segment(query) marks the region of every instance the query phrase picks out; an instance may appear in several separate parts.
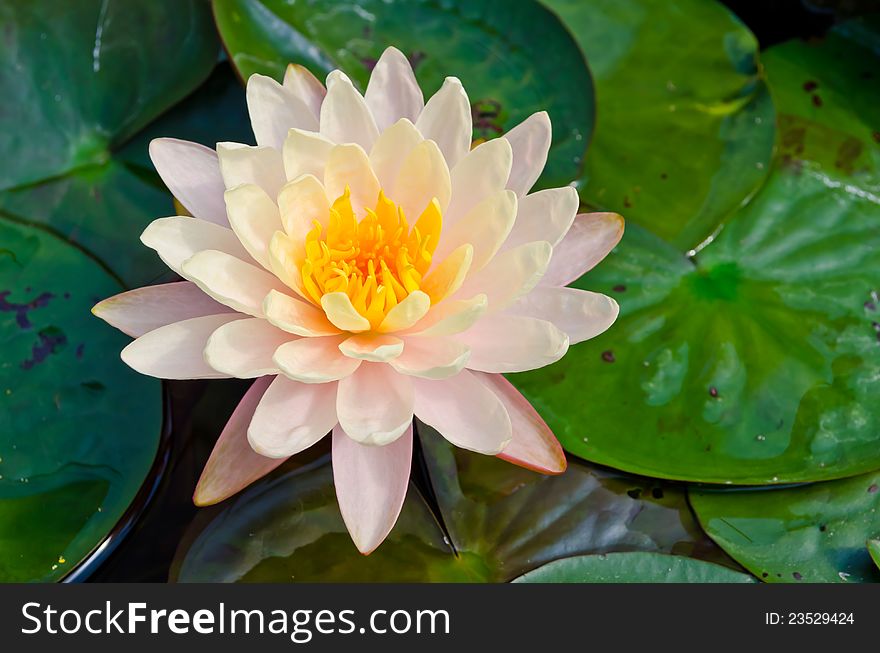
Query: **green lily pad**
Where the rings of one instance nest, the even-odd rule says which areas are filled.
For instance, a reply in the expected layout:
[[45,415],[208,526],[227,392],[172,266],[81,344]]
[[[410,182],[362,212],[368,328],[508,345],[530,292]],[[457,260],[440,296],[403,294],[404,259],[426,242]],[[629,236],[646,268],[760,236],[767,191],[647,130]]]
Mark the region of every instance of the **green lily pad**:
[[774,109],[758,64],[758,43],[749,30],[720,3],[697,0],[541,0],[567,24],[586,56],[595,80],[598,111],[594,138],[579,186],[582,199],[591,206],[623,214],[630,223],[641,224],[680,248],[689,249],[698,245],[759,188],[768,173],[774,138]]
[[880,536],[880,472],[853,478],[773,491],[710,492],[693,490],[690,494],[690,501],[707,533],[726,551],[752,573],[768,582],[880,582],[880,570],[874,564],[865,545],[866,540]]
[[872,539],[867,542],[868,551],[872,559],[879,570],[880,570],[880,539]]
[[137,493],[155,458],[162,422],[159,382],[131,371],[117,357],[128,338],[89,315],[95,300],[119,292],[121,286],[91,257],[40,228],[0,219],[0,348],[4,353],[0,363],[0,582],[44,581],[60,579],[93,550],[115,526]]
[[260,481],[227,502],[203,512],[180,548],[172,571],[172,581],[375,581],[398,582],[413,581],[480,582],[509,580],[534,567],[564,555],[622,550],[662,551],[718,559],[718,554],[694,523],[680,490],[591,468],[574,461],[562,476],[549,477],[518,468],[497,459],[454,449],[428,428],[420,425],[431,494],[435,495],[442,524],[415,486],[411,487],[400,518],[387,540],[369,557],[360,556],[351,542],[339,514],[329,465],[324,457],[308,467],[278,472]]
[[244,79],[256,72],[280,79],[288,62],[304,64],[321,78],[336,67],[342,69],[364,90],[371,70],[386,46],[395,45],[409,57],[426,97],[438,89],[446,76],[458,76],[467,90],[474,110],[474,138],[496,137],[536,111],[547,110],[553,123],[553,146],[542,185],[566,185],[578,175],[593,127],[593,90],[589,71],[576,43],[554,15],[532,0],[512,3],[495,0],[451,0],[441,3],[430,0],[366,0],[354,3],[313,0],[291,3],[280,0],[224,0],[213,2],[218,29],[233,62]]
[[523,583],[736,583],[748,583],[755,582],[754,578],[723,566],[699,560],[656,553],[626,552],[572,557],[556,560],[523,575],[512,582]]
[[[546,419],[568,451],[588,459],[639,474],[693,481],[742,484],[767,484],[834,479],[880,468],[880,341],[880,207],[876,170],[880,149],[874,139],[880,124],[880,87],[854,86],[871,53],[845,24],[820,47],[797,42],[768,50],[764,60],[783,115],[780,155],[765,186],[697,256],[689,258],[646,230],[632,226],[612,256],[574,285],[613,294],[621,304],[621,317],[608,333],[573,348],[563,360],[549,368],[511,377]],[[821,107],[814,105],[802,84],[810,80],[829,90]],[[813,65],[831,56],[835,68]],[[811,111],[809,120],[794,112]]]
[[0,173],[0,189],[18,186],[63,174],[78,167],[106,162],[109,149],[125,141],[157,116],[184,97],[208,75],[217,57],[218,45],[207,4],[196,0],[156,0],[138,3],[114,3],[103,0],[82,0],[73,4],[64,0],[13,0],[0,5],[0,21],[4,26],[4,37],[0,43],[0,85],[5,90],[0,105],[0,151],[5,157],[12,153],[15,165],[4,165]]

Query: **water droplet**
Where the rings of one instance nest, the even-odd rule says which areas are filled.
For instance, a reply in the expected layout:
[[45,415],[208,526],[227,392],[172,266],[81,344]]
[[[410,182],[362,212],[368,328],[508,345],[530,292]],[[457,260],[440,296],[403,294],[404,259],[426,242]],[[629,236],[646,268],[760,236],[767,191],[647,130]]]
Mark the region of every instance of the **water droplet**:
[[755,167],[760,170],[764,169],[764,163],[762,162],[756,162]]
[[765,435],[761,434],[758,434],[755,439],[758,441],[765,441],[766,439]]
[[846,582],[848,581],[851,575],[851,574],[844,572],[839,572],[838,575],[841,579],[842,580]]
[[588,443],[589,442],[589,438],[587,437],[582,438],[582,440],[584,443]]

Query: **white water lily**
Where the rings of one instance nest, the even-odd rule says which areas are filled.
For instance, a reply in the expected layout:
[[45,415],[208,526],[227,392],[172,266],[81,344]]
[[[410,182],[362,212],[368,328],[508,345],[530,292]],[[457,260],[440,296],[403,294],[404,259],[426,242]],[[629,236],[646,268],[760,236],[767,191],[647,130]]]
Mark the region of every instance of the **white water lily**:
[[620,240],[624,223],[618,214],[577,214],[579,200],[571,186],[529,193],[547,160],[552,129],[546,112],[534,114],[504,136],[472,147],[471,106],[459,80],[450,77],[426,104],[409,63],[399,51],[390,47],[376,64],[364,96],[340,70],[328,75],[326,88],[301,66],[289,66],[283,84],[256,74],[247,83],[247,100],[257,146],[218,142],[216,150],[172,138],[152,141],[150,155],[165,184],[192,215],[156,219],[141,238],[185,281],[128,291],[97,304],[94,313],[136,339],[122,351],[123,361],[141,373],[165,379],[256,378],[221,435],[195,492],[200,506],[225,499],[332,432],[332,466],[341,513],[358,550],[367,554],[384,540],[398,517],[409,482],[414,415],[458,446],[548,473],[563,472],[566,458],[548,426],[501,374],[540,368],[562,358],[570,345],[600,334],[616,320],[618,305],[605,295],[564,287],[599,262]]

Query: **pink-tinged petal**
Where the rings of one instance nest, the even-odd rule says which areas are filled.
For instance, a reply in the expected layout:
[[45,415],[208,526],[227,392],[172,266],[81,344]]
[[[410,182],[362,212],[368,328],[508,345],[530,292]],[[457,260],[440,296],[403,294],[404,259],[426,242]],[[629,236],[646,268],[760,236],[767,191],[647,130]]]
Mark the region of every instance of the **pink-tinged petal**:
[[202,507],[218,503],[235,494],[270,472],[285,462],[286,458],[269,458],[257,454],[250,445],[247,438],[247,430],[257,406],[274,377],[266,376],[256,380],[242,398],[223,430],[199,479],[193,498],[195,505]]
[[502,251],[530,242],[545,240],[555,247],[570,229],[576,216],[580,201],[576,190],[572,187],[562,187],[539,191],[520,198],[518,205],[515,224],[502,247]]
[[267,390],[259,403],[248,428],[247,439],[254,451],[266,457],[283,459],[302,451],[319,441],[336,425],[336,401],[337,383],[330,383],[313,385],[300,383],[278,375]]
[[544,274],[551,259],[553,249],[547,241],[536,241],[510,249],[495,256],[485,267],[469,276],[458,291],[457,297],[470,297],[484,293],[488,299],[488,309],[490,313],[500,311],[531,291],[538,283]]
[[395,524],[401,511],[409,484],[413,442],[411,424],[404,434],[393,442],[384,446],[372,446],[361,444],[348,436],[340,426],[333,428],[332,463],[335,489],[342,516],[353,541],[360,552],[366,556],[382,543]]
[[320,108],[326,93],[325,87],[308,69],[301,65],[290,63],[287,68],[283,80],[283,86],[305,103],[316,120],[320,118]]
[[435,337],[452,335],[469,329],[488,310],[488,300],[486,296],[481,294],[466,300],[446,300],[432,308],[425,317],[405,333],[411,335],[430,336]]
[[268,250],[273,234],[282,227],[278,206],[261,187],[254,184],[245,184],[226,191],[225,196],[229,221],[234,232],[251,257],[265,269],[271,270]]
[[280,151],[290,129],[294,128],[314,131],[318,131],[318,122],[307,104],[290,90],[285,88],[272,78],[254,73],[247,81],[246,98],[252,127],[258,145],[271,147]]
[[506,140],[498,138],[482,143],[465,155],[450,171],[451,187],[451,199],[448,209],[444,214],[444,223],[448,225],[463,219],[474,207],[487,198],[505,189],[511,166],[512,156],[510,145]]
[[567,464],[563,449],[551,430],[532,406],[518,390],[500,374],[475,373],[496,395],[506,408],[512,424],[512,439],[498,457],[514,464],[546,474],[558,474],[565,471]]
[[227,189],[231,189],[243,184],[250,184],[258,186],[271,198],[275,198],[286,181],[282,159],[281,152],[274,148],[266,146],[251,146],[230,142],[222,142],[217,144],[217,151],[222,175]]
[[345,356],[338,348],[345,336],[327,336],[325,337],[314,337],[292,340],[280,346],[276,351],[273,360],[283,374],[293,380],[308,384],[322,384],[348,377],[354,373],[361,364],[360,360]]
[[370,163],[383,188],[390,188],[398,177],[402,165],[412,150],[424,140],[422,136],[410,120],[402,119],[380,133],[370,152]]
[[320,121],[320,134],[336,144],[353,143],[359,145],[366,151],[370,151],[378,135],[378,129],[374,119],[363,97],[354,87],[350,79],[339,70],[334,70],[327,77],[327,94],[321,106]]
[[479,377],[464,369],[454,377],[444,380],[426,380],[418,378],[413,379],[415,394],[415,414],[420,420],[436,429],[440,434],[454,445],[483,454],[496,455],[504,450],[512,438],[511,421],[504,405],[492,390],[480,381]]
[[118,294],[100,302],[92,308],[92,313],[128,335],[136,338],[162,326],[196,317],[234,312],[233,310],[217,302],[203,292],[195,284],[184,281],[140,288]]
[[155,220],[147,226],[141,236],[141,241],[148,247],[155,250],[164,263],[177,273],[182,275],[182,264],[196,253],[205,250],[216,250],[225,252],[244,261],[250,261],[251,258],[236,235],[231,229],[199,219],[185,216],[174,216]]
[[378,180],[373,172],[367,155],[363,148],[356,144],[342,144],[334,147],[329,154],[324,174],[324,186],[327,198],[332,201],[341,196],[348,187],[350,191],[350,197],[353,210],[358,217],[363,216],[366,209],[374,209],[378,200],[380,188]]
[[404,54],[394,47],[388,47],[383,53],[373,69],[365,94],[365,99],[375,119],[380,133],[403,117],[415,122],[424,107],[423,94],[417,82],[411,66]]
[[339,350],[346,356],[357,359],[374,362],[387,362],[396,358],[400,355],[404,347],[404,342],[399,338],[389,335],[367,334],[361,334],[348,337],[339,346]]
[[552,259],[543,278],[539,284],[543,286],[565,286],[579,278],[595,266],[611,252],[623,236],[624,230],[624,220],[620,215],[613,213],[578,214],[569,231],[554,249]]
[[263,310],[267,320],[279,328],[290,333],[305,337],[324,336],[339,334],[339,330],[330,323],[323,311],[313,305],[302,300],[277,291],[273,289],[265,298],[263,304]]
[[513,164],[508,182],[507,187],[521,196],[525,195],[533,186],[543,170],[546,163],[551,142],[552,133],[550,120],[546,111],[540,111],[532,115],[508,132],[504,137],[510,143],[513,150]]
[[448,378],[457,374],[464,368],[470,355],[469,347],[450,338],[413,336],[407,338],[401,354],[389,362],[392,367],[402,374],[430,379],[441,379]]
[[203,352],[208,339],[213,332],[225,324],[246,317],[236,313],[198,317],[170,324],[151,331],[135,340],[122,350],[121,357],[126,364],[142,374],[159,378],[168,379],[228,378],[230,376],[214,369],[204,360]]
[[540,368],[555,362],[564,356],[569,346],[569,337],[549,321],[501,313],[486,315],[467,331],[454,337],[471,348],[471,356],[467,364],[468,369],[496,373],[520,372]]
[[424,138],[435,141],[443,154],[449,169],[453,167],[469,152],[472,136],[472,114],[469,99],[460,81],[453,77],[447,77],[439,91],[430,98],[418,118],[415,125]]
[[522,298],[508,309],[508,313],[552,322],[556,327],[567,334],[572,345],[594,337],[604,332],[613,324],[619,314],[619,306],[615,300],[603,294],[572,288],[541,287]]
[[294,336],[277,328],[262,318],[249,318],[231,322],[220,327],[209,337],[204,352],[204,358],[213,369],[237,378],[254,378],[267,375],[274,375],[278,373],[278,369],[273,360],[273,356],[278,347],[287,342]]
[[387,445],[401,436],[411,424],[413,412],[413,387],[411,378],[398,373],[386,364],[364,362],[354,373],[340,381],[337,396],[337,414],[340,424],[348,435],[362,444],[380,446]]
[[285,287],[278,278],[266,271],[223,252],[212,250],[205,250],[194,255],[182,265],[182,275],[194,282],[205,292],[219,302],[240,312],[257,317],[264,317],[262,307],[265,298],[272,289],[282,292]]
[[149,154],[158,173],[169,190],[194,217],[224,226],[228,226],[223,198],[224,185],[216,152],[199,144],[171,138],[162,138],[151,141],[149,148]]
[[287,180],[294,180],[304,175],[309,174],[322,179],[327,158],[334,144],[318,133],[295,129],[291,129],[283,145],[283,162]]

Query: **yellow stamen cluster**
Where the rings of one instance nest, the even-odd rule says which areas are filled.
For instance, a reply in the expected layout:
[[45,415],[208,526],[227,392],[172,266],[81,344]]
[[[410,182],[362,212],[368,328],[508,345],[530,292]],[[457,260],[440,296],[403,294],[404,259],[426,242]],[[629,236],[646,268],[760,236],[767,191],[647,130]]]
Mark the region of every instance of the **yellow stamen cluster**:
[[326,228],[317,219],[305,242],[305,258],[301,267],[302,282],[307,295],[319,305],[324,294],[342,291],[349,296],[355,309],[376,328],[387,313],[412,292],[419,289],[423,278],[429,268],[439,239],[442,222],[440,207],[436,200],[431,202],[411,229],[403,210],[380,191],[375,209],[366,209],[366,215],[359,221],[352,207],[350,192],[346,191],[333,203]]

